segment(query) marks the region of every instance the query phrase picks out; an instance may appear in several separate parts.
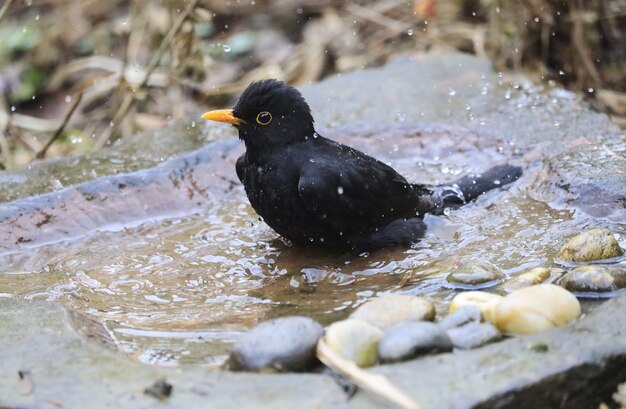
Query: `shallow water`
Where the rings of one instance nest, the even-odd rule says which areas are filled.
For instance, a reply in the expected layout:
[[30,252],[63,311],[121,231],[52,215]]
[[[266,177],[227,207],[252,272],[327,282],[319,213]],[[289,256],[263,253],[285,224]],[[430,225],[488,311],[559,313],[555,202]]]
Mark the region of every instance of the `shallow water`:
[[[291,247],[260,221],[249,205],[240,185],[227,196],[215,199],[200,212],[179,217],[161,219],[113,231],[92,233],[82,238],[0,256],[0,296],[60,301],[71,308],[88,313],[102,320],[123,351],[143,362],[170,365],[178,363],[201,363],[216,367],[225,359],[229,346],[238,334],[258,322],[277,316],[298,314],[310,316],[325,324],[344,317],[362,302],[381,293],[395,291],[426,296],[436,304],[439,314],[444,314],[455,291],[445,287],[445,275],[457,267],[477,261],[494,265],[509,277],[529,268],[551,264],[559,241],[587,226],[588,222],[567,211],[554,210],[544,203],[533,200],[526,193],[531,176],[527,175],[509,189],[491,192],[474,203],[443,217],[428,216],[429,232],[425,239],[409,250],[386,250],[368,254],[336,253]],[[392,144],[384,154],[394,166],[411,180],[451,179],[450,173],[460,173],[465,164],[453,160],[460,154],[451,152],[446,158],[436,159],[428,152],[419,161],[412,149],[397,149],[397,144]],[[498,156],[502,149],[493,148],[474,153],[463,151],[464,161],[479,160],[485,155]],[[361,149],[372,151],[368,138],[358,141]],[[457,163],[453,170],[447,163]]]

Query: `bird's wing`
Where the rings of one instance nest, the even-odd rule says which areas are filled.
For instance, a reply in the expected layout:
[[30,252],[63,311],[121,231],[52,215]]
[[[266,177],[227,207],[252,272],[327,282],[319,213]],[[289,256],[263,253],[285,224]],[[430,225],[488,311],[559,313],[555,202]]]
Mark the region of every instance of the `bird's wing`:
[[338,228],[352,228],[381,226],[398,217],[406,217],[418,204],[411,186],[405,179],[389,166],[357,151],[344,146],[337,146],[332,154],[320,155],[301,165],[298,189],[302,205],[315,217],[319,217],[321,223],[329,223]]

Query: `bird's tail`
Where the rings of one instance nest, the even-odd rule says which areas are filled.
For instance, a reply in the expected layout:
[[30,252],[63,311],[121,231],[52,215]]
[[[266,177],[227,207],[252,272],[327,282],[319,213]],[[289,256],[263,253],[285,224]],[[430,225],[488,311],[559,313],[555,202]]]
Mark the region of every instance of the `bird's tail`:
[[521,167],[505,164],[492,167],[483,173],[468,175],[454,182],[431,187],[418,187],[427,191],[435,199],[436,207],[429,213],[438,214],[443,213],[446,208],[450,208],[454,209],[464,205],[490,190],[510,184],[519,178],[523,172]]

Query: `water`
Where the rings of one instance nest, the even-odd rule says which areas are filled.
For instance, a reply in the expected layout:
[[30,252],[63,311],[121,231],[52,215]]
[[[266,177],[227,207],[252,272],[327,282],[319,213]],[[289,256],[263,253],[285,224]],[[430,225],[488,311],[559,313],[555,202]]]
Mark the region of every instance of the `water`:
[[[71,308],[85,312],[101,320],[123,351],[134,358],[147,363],[169,365],[194,363],[217,367],[226,359],[230,344],[243,330],[272,317],[297,314],[310,316],[326,324],[345,317],[367,299],[386,292],[398,292],[423,295],[434,302],[440,315],[445,313],[454,291],[442,287],[446,274],[457,266],[477,260],[494,264],[510,277],[535,266],[550,265],[560,241],[584,227],[589,223],[566,210],[558,211],[526,196],[527,183],[522,179],[509,190],[492,192],[475,203],[442,217],[427,216],[429,235],[411,249],[395,249],[360,255],[291,247],[262,222],[250,207],[241,186],[235,186],[229,195],[214,198],[200,212],[146,222],[133,227],[122,227],[115,231],[96,232],[68,241],[0,256],[0,296],[59,301]],[[386,159],[410,180],[434,181],[449,177],[449,165],[465,170],[471,161],[483,160],[487,157],[503,159],[507,153],[498,147],[471,152],[453,152],[448,141],[432,130],[431,136],[441,142],[426,149],[409,148],[415,141],[389,136],[400,149],[385,150],[369,138],[353,140],[359,148]]]

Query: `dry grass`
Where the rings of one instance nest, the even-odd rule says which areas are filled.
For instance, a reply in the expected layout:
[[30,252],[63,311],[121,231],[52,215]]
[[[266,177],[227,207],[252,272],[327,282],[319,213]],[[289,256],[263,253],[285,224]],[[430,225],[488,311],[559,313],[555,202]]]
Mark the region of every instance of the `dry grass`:
[[163,0],[150,2],[121,0],[26,0],[14,2],[4,1],[0,14],[0,166],[10,169],[20,168],[38,156],[75,154],[101,148],[120,138],[128,138],[139,131],[163,126],[167,120],[197,113],[211,105],[222,105],[251,81],[272,76],[296,84],[313,82],[333,73],[382,64],[396,53],[435,50],[461,50],[490,58],[497,70],[524,70],[539,81],[555,81],[587,95],[594,104],[612,114],[617,123],[626,123],[626,6],[621,0],[553,2],[542,0],[511,2],[500,0],[393,0],[371,1],[295,0]]

